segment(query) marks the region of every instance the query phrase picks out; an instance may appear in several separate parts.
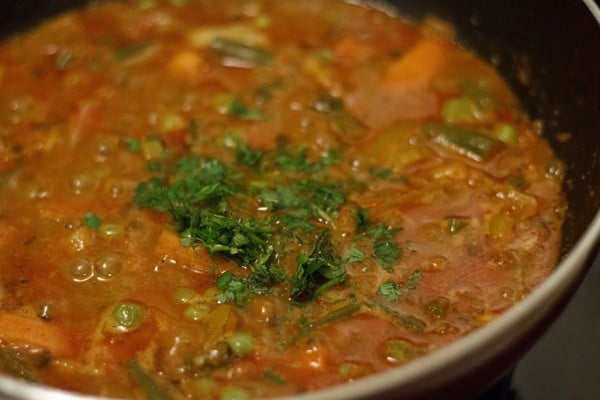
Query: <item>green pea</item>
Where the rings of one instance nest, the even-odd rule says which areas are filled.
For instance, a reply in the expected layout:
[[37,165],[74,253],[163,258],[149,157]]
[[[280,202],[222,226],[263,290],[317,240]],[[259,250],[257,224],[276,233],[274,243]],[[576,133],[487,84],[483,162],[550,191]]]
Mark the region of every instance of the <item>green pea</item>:
[[208,305],[204,303],[193,303],[186,308],[184,312],[184,318],[188,320],[194,321],[198,321],[204,319],[208,314],[210,310]]
[[242,356],[248,354],[253,350],[254,346],[254,340],[252,335],[248,333],[244,332],[234,332],[227,338],[227,342],[232,351],[238,356]]
[[249,400],[253,398],[251,394],[247,389],[240,387],[235,386],[231,386],[223,390],[220,397],[221,400]]
[[150,160],[159,160],[164,158],[166,154],[166,150],[159,140],[155,139],[151,139],[141,143],[141,149],[145,159]]
[[514,143],[517,141],[519,134],[517,129],[513,125],[505,123],[501,123],[495,126],[495,131],[496,135],[499,140],[505,143],[509,144]]
[[392,361],[401,362],[405,362],[409,360],[413,357],[414,353],[414,349],[412,345],[404,340],[396,339],[392,339],[387,342],[386,347],[386,354],[388,358]]
[[174,296],[174,298],[177,302],[187,304],[191,303],[198,295],[197,292],[191,289],[187,288],[179,288],[175,291]]
[[341,377],[347,379],[351,379],[360,376],[362,371],[361,372],[361,368],[362,367],[357,364],[353,363],[344,363],[339,366],[339,373]]
[[216,383],[213,379],[206,377],[201,377],[195,381],[195,388],[197,393],[204,396],[208,396],[213,393],[216,387]]
[[466,97],[459,97],[447,100],[442,107],[442,115],[445,121],[449,123],[464,122],[469,122],[475,120],[479,110],[472,100]]
[[114,321],[117,325],[114,330],[128,332],[137,329],[142,323],[144,316],[144,311],[142,306],[138,304],[129,302],[121,302],[114,307],[111,314]]

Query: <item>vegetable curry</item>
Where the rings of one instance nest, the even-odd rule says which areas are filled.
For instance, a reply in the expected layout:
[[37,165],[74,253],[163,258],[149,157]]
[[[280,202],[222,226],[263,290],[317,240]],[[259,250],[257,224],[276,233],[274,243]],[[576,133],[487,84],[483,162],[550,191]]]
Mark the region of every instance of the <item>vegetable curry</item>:
[[0,45],[0,372],[19,378],[78,392],[114,397],[165,399],[196,398],[239,399],[291,395],[340,384],[407,363],[440,348],[481,327],[523,298],[551,272],[556,262],[565,203],[562,194],[563,167],[541,136],[542,124],[529,118],[495,70],[455,43],[450,26],[433,18],[414,24],[372,7],[335,1],[269,1],[141,0],[97,3],[57,17]]

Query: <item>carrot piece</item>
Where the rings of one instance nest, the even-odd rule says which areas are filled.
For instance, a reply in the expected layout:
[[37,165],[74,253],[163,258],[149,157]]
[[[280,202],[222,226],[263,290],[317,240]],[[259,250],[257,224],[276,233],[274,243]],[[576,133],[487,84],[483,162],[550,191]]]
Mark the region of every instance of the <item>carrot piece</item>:
[[27,343],[49,349],[48,350],[54,355],[58,357],[67,357],[72,356],[76,348],[73,344],[72,335],[66,330],[49,322],[23,315],[6,312],[0,312],[0,340],[15,343]]
[[405,53],[399,60],[391,64],[388,69],[384,81],[386,83],[392,85],[421,84],[427,83],[441,67],[444,61],[444,46],[442,42],[431,39],[424,39]]
[[169,73],[176,77],[193,82],[196,82],[200,79],[207,67],[206,63],[199,53],[191,50],[183,50],[176,54],[170,61],[167,66],[167,69]]
[[346,37],[337,43],[334,49],[334,53],[339,57],[352,60],[361,61],[365,61],[374,54],[374,50],[370,47],[362,43],[351,37]]

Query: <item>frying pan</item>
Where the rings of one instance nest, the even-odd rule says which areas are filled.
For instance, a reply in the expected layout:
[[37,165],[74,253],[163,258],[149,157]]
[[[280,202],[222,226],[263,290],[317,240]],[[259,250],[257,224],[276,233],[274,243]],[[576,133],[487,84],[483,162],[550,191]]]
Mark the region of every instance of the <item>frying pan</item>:
[[[593,0],[560,0],[548,1],[526,0],[400,0],[384,2],[410,18],[416,19],[432,14],[451,22],[456,28],[459,41],[495,65],[517,94],[532,117],[544,121],[545,135],[561,159],[567,164],[568,172],[565,188],[570,208],[564,225],[560,263],[555,272],[525,299],[487,326],[449,346],[404,367],[327,390],[299,396],[297,400],[320,400],[370,398],[422,399],[462,399],[475,398],[512,368],[515,364],[557,317],[578,287],[600,249],[600,10]],[[32,26],[59,12],[83,5],[87,0],[20,0],[14,1],[0,0],[0,39]],[[43,387],[29,385],[0,375],[0,399],[80,399],[84,397]],[[565,131],[570,133],[570,140],[565,142],[559,139]]]

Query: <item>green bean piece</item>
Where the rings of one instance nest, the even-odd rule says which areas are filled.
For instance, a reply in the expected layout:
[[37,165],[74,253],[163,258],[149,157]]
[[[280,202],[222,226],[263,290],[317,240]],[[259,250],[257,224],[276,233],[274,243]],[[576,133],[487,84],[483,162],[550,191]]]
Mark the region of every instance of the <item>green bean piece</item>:
[[386,345],[386,353],[387,357],[392,359],[398,362],[405,362],[410,360],[414,355],[414,350],[413,346],[409,343],[403,340],[398,339],[394,339],[388,341]]
[[225,63],[248,68],[259,66],[268,66],[273,60],[274,56],[269,50],[255,46],[248,45],[227,39],[221,38],[215,38],[211,44],[211,48],[214,54],[221,58]]
[[482,161],[489,158],[501,149],[502,143],[498,140],[484,133],[471,129],[448,124],[435,123],[425,126],[424,133],[426,137],[444,147],[457,152],[477,161]]
[[393,318],[399,323],[411,331],[418,333],[424,332],[427,327],[425,321],[411,315],[400,314],[400,313],[396,311],[376,300],[371,303],[380,308],[384,312]]
[[356,303],[351,303],[330,312],[321,318],[315,321],[311,325],[311,327],[315,327],[328,324],[345,318],[349,317],[360,310],[361,306]]
[[146,42],[137,43],[121,47],[114,50],[113,55],[116,60],[123,61],[133,59],[139,56],[145,55],[148,52],[156,47],[156,43],[150,41]]
[[137,360],[131,359],[126,362],[126,366],[129,372],[139,387],[144,393],[147,400],[170,400],[173,398],[157,384],[152,378],[139,364]]
[[39,382],[33,370],[23,358],[14,350],[4,347],[0,347],[0,371],[8,374],[12,376],[17,377],[29,382],[34,383]]
[[452,235],[458,234],[460,232],[465,228],[468,226],[468,220],[464,218],[456,217],[449,217],[445,219],[446,225],[446,229],[449,234]]
[[403,315],[398,318],[399,322],[408,329],[414,332],[420,333],[424,331],[426,327],[426,323],[422,320],[416,317],[409,315]]

